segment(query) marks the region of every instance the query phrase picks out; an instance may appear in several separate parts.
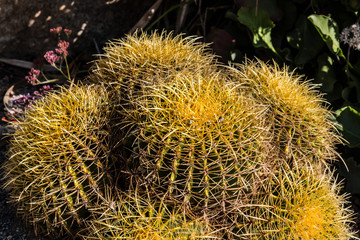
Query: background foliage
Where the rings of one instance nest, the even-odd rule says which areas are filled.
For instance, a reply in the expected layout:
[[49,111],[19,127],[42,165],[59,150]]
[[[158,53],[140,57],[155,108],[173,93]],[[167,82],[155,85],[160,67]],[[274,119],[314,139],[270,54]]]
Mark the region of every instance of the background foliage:
[[225,0],[221,1],[211,0],[181,1],[171,0],[163,3],[146,30],[166,28],[177,33],[183,32],[188,35],[200,35],[208,42],[213,42],[212,46],[215,52],[220,56],[222,61],[241,62],[246,58],[252,58],[256,57],[266,61],[272,59],[281,65],[286,64],[290,69],[304,75],[315,84],[318,84],[318,89],[324,93],[324,97],[335,114],[333,119],[338,125],[338,129],[347,142],[346,146],[340,146],[339,150],[349,170],[340,162],[338,168],[341,174],[347,179],[346,190],[354,194],[360,194],[360,158],[356,156],[360,154],[360,35],[359,17],[360,0]]

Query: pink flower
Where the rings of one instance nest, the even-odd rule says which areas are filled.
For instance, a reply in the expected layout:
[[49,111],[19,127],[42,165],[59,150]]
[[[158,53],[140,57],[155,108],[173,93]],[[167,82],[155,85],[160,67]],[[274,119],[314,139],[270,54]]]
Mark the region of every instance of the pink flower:
[[54,53],[54,51],[49,51],[45,53],[44,57],[48,63],[52,64],[50,65],[55,65],[55,64],[60,58],[59,56]]
[[69,47],[69,42],[61,40],[59,40],[58,45],[59,48],[55,49],[56,53],[58,53],[60,55],[67,56],[68,54],[67,48]]
[[71,34],[72,32],[72,30],[66,29],[64,29],[64,30],[64,31],[68,38]]
[[53,33],[60,34],[61,30],[62,32],[62,27],[59,26],[59,27],[54,28],[50,29],[50,32]]
[[28,82],[29,83],[33,85],[35,84],[38,79],[39,73],[40,75],[40,70],[37,70],[33,68],[31,68],[31,72],[30,70],[28,77],[27,75],[25,78]]

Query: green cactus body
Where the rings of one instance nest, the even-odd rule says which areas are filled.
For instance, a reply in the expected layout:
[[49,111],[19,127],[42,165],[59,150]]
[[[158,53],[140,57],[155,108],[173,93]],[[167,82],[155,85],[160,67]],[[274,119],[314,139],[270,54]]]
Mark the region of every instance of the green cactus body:
[[[215,57],[208,48],[208,45],[197,41],[199,38],[191,37],[183,37],[180,35],[174,36],[170,33],[163,31],[150,34],[142,33],[136,33],[119,40],[115,40],[108,43],[104,50],[104,54],[100,55],[98,59],[94,61],[91,73],[88,80],[96,84],[101,83],[107,87],[110,97],[118,104],[114,107],[120,111],[131,111],[134,99],[142,95],[147,91],[147,87],[158,84],[158,81],[166,82],[169,80],[167,76],[175,72],[180,72],[186,70],[190,72],[209,72],[216,69],[216,62]],[[122,137],[128,123],[123,119],[123,115],[121,114],[113,117],[112,121],[115,126],[113,135],[119,139]]]
[[89,215],[87,207],[102,197],[101,189],[107,176],[109,150],[109,130],[107,126],[111,112],[108,105],[106,91],[100,87],[73,86],[69,89],[62,88],[58,91],[50,94],[43,100],[37,101],[26,113],[25,117],[19,121],[13,134],[8,154],[10,159],[4,163],[3,168],[6,173],[4,186],[9,190],[12,200],[18,207],[18,212],[34,225],[36,230],[40,232],[45,231],[58,235],[68,232],[80,225],[82,219]]
[[296,170],[284,169],[274,174],[271,180],[263,184],[260,194],[255,194],[250,203],[245,207],[239,209],[240,216],[237,220],[236,226],[233,230],[231,239],[264,239],[285,240],[289,239],[298,240],[318,240],[335,239],[339,240],[352,239],[357,239],[351,228],[352,211],[345,207],[346,203],[346,197],[338,195],[340,189],[339,185],[332,183],[331,176],[324,174],[319,174],[311,169],[303,170]]
[[240,85],[227,82],[225,76],[215,73],[204,76],[203,74],[178,73],[168,77],[169,83],[148,87],[147,94],[134,99],[132,111],[126,110],[121,113],[127,123],[127,134],[123,140],[123,144],[128,150],[124,153],[130,164],[130,171],[140,176],[138,180],[140,185],[150,186],[157,195],[169,196],[175,201],[182,203],[185,208],[209,218],[226,215],[232,210],[227,207],[240,201],[246,201],[246,193],[256,191],[256,182],[265,180],[268,163],[266,130],[263,123],[264,108],[245,96],[239,94]]
[[331,120],[331,112],[323,106],[324,102],[319,93],[307,82],[300,82],[301,77],[289,72],[286,68],[282,69],[277,65],[271,66],[259,60],[256,63],[249,60],[241,65],[235,65],[236,69],[229,67],[229,74],[234,81],[237,81],[249,87],[249,92],[262,103],[268,105],[268,121],[272,128],[274,142],[275,146],[279,149],[280,157],[288,159],[290,164],[310,164],[311,167],[311,162],[323,162],[335,160],[337,156],[334,145],[341,141],[335,131],[334,125]]
[[206,225],[197,220],[189,220],[179,210],[175,210],[173,205],[168,205],[163,201],[151,199],[148,195],[141,195],[136,191],[126,192],[119,193],[116,198],[106,197],[107,200],[97,207],[91,210],[95,216],[91,221],[87,223],[88,227],[81,235],[83,240],[98,239],[122,239],[141,240],[145,239],[150,240],[189,240],[212,239],[217,239],[212,231],[206,227]]
[[155,32],[150,35],[143,33],[139,34],[129,35],[126,38],[108,43],[104,49],[105,53],[99,56],[98,60],[94,61],[94,65],[89,80],[96,83],[100,82],[104,83],[109,87],[119,93],[126,99],[134,94],[144,85],[152,85],[156,80],[160,79],[165,80],[167,75],[175,71],[181,71],[185,69],[195,72],[202,70],[215,69],[215,55],[211,54],[207,44],[197,42],[198,38],[190,37],[184,38],[180,35],[173,37],[171,33],[161,32],[162,33]]

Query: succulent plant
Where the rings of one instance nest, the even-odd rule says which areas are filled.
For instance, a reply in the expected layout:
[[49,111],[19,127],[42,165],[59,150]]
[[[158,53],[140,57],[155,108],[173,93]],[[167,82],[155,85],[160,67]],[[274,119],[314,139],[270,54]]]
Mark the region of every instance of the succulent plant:
[[246,206],[239,208],[239,216],[236,220],[234,226],[231,239],[270,239],[283,240],[287,239],[302,240],[316,240],[335,239],[339,240],[352,239],[357,239],[354,232],[351,227],[353,213],[347,206],[346,195],[338,195],[340,190],[340,186],[334,182],[331,174],[320,174],[315,170],[309,168],[305,170],[284,168],[273,174],[271,180],[263,184],[260,191],[252,197],[252,201]]
[[64,87],[47,95],[45,98],[38,100],[27,110],[25,115],[16,126],[10,143],[9,158],[2,167],[5,173],[5,188],[9,190],[12,201],[17,205],[19,213],[27,220],[33,224],[37,232],[47,232],[60,235],[66,232],[70,232],[81,224],[81,220],[89,215],[87,210],[88,206],[102,198],[102,187],[110,181],[110,177],[107,172],[109,167],[109,129],[108,122],[112,112],[109,105],[107,92],[101,86],[73,86],[68,89]]
[[271,149],[268,144],[267,133],[263,119],[264,108],[252,99],[240,94],[241,85],[227,81],[227,77],[219,73],[197,74],[190,72],[182,72],[167,76],[168,82],[149,86],[144,94],[132,99],[133,107],[121,111],[126,127],[126,133],[120,144],[124,147],[123,159],[127,159],[129,170],[135,178],[138,186],[147,186],[157,195],[169,197],[198,216],[203,215],[207,220],[229,214],[232,205],[246,202],[246,194],[257,190],[257,182],[265,181],[268,168],[270,167],[270,155]]
[[[104,49],[105,53],[101,55],[94,62],[90,79],[96,82],[103,82],[117,89],[121,88],[121,91],[126,91],[130,94],[131,90],[135,90],[143,84],[151,84],[157,79],[166,79],[167,74],[176,71],[181,71],[185,69],[195,72],[208,67],[213,69],[215,62],[215,55],[211,54],[207,44],[197,42],[198,38],[194,37],[182,37],[182,35],[173,36],[172,33],[167,33],[164,31],[160,33],[154,31],[152,34],[140,33],[136,33],[119,40],[114,40],[108,43]],[[162,76],[166,78],[153,78],[156,76]]]
[[[94,61],[88,81],[96,84],[101,83],[107,87],[109,94],[116,104],[115,109],[120,109],[120,112],[133,108],[133,99],[146,93],[147,87],[155,84],[159,81],[168,81],[167,75],[186,70],[192,74],[192,72],[208,72],[216,69],[216,63],[215,56],[210,51],[207,44],[202,43],[195,37],[184,37],[180,35],[175,36],[171,33],[164,31],[160,33],[155,31],[151,34],[141,33],[136,33],[129,35],[122,39],[112,41],[108,43],[104,50],[104,54],[99,55],[98,59]],[[113,117],[114,133],[114,138],[120,138],[126,130],[127,123],[124,120],[122,114]]]
[[87,222],[88,228],[84,230],[81,236],[83,240],[98,239],[122,239],[141,240],[145,239],[150,240],[184,240],[217,239],[212,230],[207,228],[206,225],[197,220],[192,220],[188,218],[182,213],[181,209],[178,209],[170,203],[168,206],[164,201],[150,198],[148,194],[141,194],[135,190],[128,192],[121,192],[115,191],[115,194],[107,194],[104,201],[95,208],[91,210],[94,216],[91,221]]
[[308,164],[309,168],[313,162],[322,162],[333,161],[337,156],[334,145],[341,142],[335,130],[334,124],[331,120],[332,114],[325,106],[326,105],[320,94],[313,85],[306,81],[301,81],[301,76],[297,76],[294,72],[289,72],[287,67],[281,69],[276,63],[272,66],[259,60],[255,61],[248,60],[243,64],[236,65],[235,68],[228,67],[228,73],[233,80],[245,85],[249,88],[248,92],[254,96],[258,101],[268,106],[267,118],[273,135],[274,144],[279,151],[279,157],[288,159],[290,165],[301,165]]

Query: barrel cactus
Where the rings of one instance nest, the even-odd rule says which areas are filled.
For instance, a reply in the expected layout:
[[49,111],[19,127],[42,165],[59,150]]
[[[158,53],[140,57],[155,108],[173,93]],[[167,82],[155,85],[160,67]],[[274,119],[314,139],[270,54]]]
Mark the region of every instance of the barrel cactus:
[[312,240],[335,239],[339,240],[352,239],[357,239],[351,227],[351,221],[353,216],[352,211],[348,209],[345,195],[338,195],[340,190],[340,186],[332,180],[332,176],[328,174],[320,174],[312,169],[300,170],[292,170],[284,168],[273,174],[271,180],[263,184],[261,188],[260,194],[255,194],[248,206],[239,209],[239,216],[234,224],[232,239],[236,238],[241,239],[272,239],[280,240],[284,239],[305,240]]
[[[88,78],[88,82],[97,84],[99,83],[103,84],[107,87],[109,94],[116,104],[114,108],[123,111],[132,107],[133,98],[140,96],[146,91],[147,86],[156,85],[158,81],[168,81],[167,77],[170,73],[179,72],[186,70],[190,72],[208,72],[216,69],[216,61],[215,56],[210,51],[207,44],[202,43],[195,37],[184,37],[181,35],[173,36],[173,34],[164,31],[150,34],[142,33],[135,33],[118,40],[114,40],[108,43],[104,49],[104,53],[98,56],[98,59],[94,61],[91,69],[91,73]],[[114,130],[114,138],[121,138],[126,130],[126,123],[121,114],[113,117],[113,125],[117,126]]]
[[[112,41],[108,43],[104,50],[104,54],[99,55],[98,59],[94,61],[91,74],[89,80],[96,83],[100,82],[104,83],[111,89],[116,89],[125,99],[140,90],[143,85],[153,84],[158,79],[166,79],[167,74],[176,71],[181,71],[185,69],[195,72],[204,70],[213,69],[216,62],[215,57],[208,49],[208,45],[200,42],[194,37],[183,37],[180,35],[174,36],[170,33],[164,32],[154,32],[150,35],[145,33],[137,33],[129,35],[122,39]],[[156,77],[161,75],[163,78]]]
[[74,86],[69,89],[63,88],[50,94],[45,98],[37,101],[32,107],[28,109],[24,118],[19,120],[12,137],[8,154],[9,158],[3,166],[5,173],[5,188],[9,190],[11,199],[17,205],[19,214],[33,224],[37,232],[46,232],[58,235],[69,233],[81,225],[81,221],[89,215],[88,206],[102,198],[102,187],[110,181],[110,177],[107,172],[109,167],[108,161],[109,155],[109,129],[108,122],[111,115],[111,110],[108,104],[108,96],[104,88],[97,86]]
[[322,162],[325,164],[334,160],[337,156],[335,149],[335,145],[341,142],[339,137],[336,133],[333,121],[331,121],[332,113],[324,106],[326,105],[319,92],[308,82],[301,81],[301,76],[297,76],[294,72],[289,72],[287,68],[280,68],[275,62],[273,66],[259,60],[255,61],[248,60],[243,64],[235,65],[235,68],[229,68],[229,74],[233,80],[248,86],[248,92],[254,96],[258,101],[268,106],[267,120],[271,128],[273,138],[273,142],[279,151],[279,157],[288,159],[289,164],[296,165],[302,165],[307,164],[310,168],[312,162]]
[[229,214],[231,210],[228,206],[246,202],[246,194],[257,190],[257,182],[265,181],[270,164],[271,150],[263,116],[266,110],[252,99],[240,94],[241,85],[227,81],[227,77],[219,73],[205,74],[195,74],[187,72],[182,72],[167,76],[168,82],[147,87],[146,94],[133,99],[133,108],[120,111],[127,126],[127,132],[121,142],[124,149],[123,158],[127,160],[132,179],[138,179],[137,186],[145,186],[150,188],[156,195],[167,196],[195,214],[203,216],[208,220]]
[[189,240],[212,239],[216,239],[215,233],[204,224],[195,219],[190,219],[182,213],[181,209],[177,208],[171,203],[167,204],[165,201],[153,199],[147,194],[141,194],[135,190],[127,192],[119,192],[115,190],[115,195],[113,190],[107,194],[104,201],[91,210],[95,216],[92,220],[87,222],[88,227],[80,234],[83,240],[98,239],[123,239],[140,240],[147,239],[156,240],[160,239],[173,240]]
[[12,135],[8,160],[3,166],[5,173],[5,185],[22,215],[39,230],[62,236],[65,232],[85,239],[208,239],[349,239],[355,236],[350,226],[352,213],[345,206],[347,198],[338,194],[339,186],[333,182],[331,174],[327,173],[327,162],[336,159],[335,144],[340,141],[330,120],[331,114],[324,106],[323,100],[309,83],[300,83],[300,77],[276,66],[270,66],[260,61],[246,63],[232,67],[222,67],[216,61],[216,57],[207,50],[207,45],[198,43],[195,38],[156,32],[150,35],[138,33],[110,43],[105,48],[105,52],[95,62],[88,80],[99,85],[74,85],[51,94],[34,104],[20,121]]

